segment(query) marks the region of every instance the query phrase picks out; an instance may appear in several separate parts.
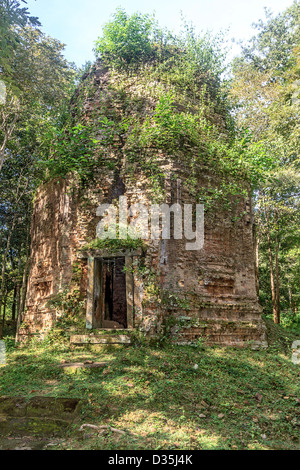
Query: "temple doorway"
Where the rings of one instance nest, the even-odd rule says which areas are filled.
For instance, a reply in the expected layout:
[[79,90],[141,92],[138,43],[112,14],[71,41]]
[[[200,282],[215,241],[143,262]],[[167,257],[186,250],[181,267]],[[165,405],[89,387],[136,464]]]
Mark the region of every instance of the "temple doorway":
[[127,328],[127,307],[126,286],[125,257],[113,258],[107,258],[99,259],[95,258],[94,297],[94,328],[103,328],[120,329]]

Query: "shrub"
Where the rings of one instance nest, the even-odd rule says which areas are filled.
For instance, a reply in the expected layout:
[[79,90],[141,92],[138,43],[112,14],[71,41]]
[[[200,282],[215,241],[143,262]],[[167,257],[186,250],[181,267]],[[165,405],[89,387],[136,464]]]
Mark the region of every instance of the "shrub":
[[155,23],[154,18],[147,14],[135,13],[130,16],[122,9],[118,9],[113,16],[113,21],[108,22],[103,29],[103,36],[96,41],[96,52],[100,54],[103,60],[107,60],[109,64],[118,68],[125,68],[129,65],[144,63],[153,57],[152,37]]

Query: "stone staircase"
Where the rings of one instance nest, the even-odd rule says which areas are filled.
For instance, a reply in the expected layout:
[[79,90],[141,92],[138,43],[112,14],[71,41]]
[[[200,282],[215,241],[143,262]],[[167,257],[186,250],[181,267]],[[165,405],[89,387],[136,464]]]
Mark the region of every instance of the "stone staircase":
[[254,348],[262,347],[263,348],[267,347],[266,334],[266,327],[264,322],[261,317],[261,310],[255,299],[242,299],[242,301],[238,301],[231,296],[221,296],[216,302],[209,302],[207,297],[202,303],[186,312],[184,316],[179,315],[174,309],[173,316],[179,320],[179,328],[175,325],[174,332],[174,342],[178,344],[189,344],[201,339],[207,346],[216,345],[222,346],[243,347],[250,346]]
[[188,344],[193,341],[203,339],[207,346],[216,345],[223,346],[244,347],[248,344],[254,348],[267,348],[267,343],[265,338],[266,330],[264,323],[259,320],[245,321],[235,321],[217,320],[213,319],[211,320],[204,320],[202,324],[194,327],[184,329],[178,334],[175,342],[182,344]]
[[114,329],[102,329],[100,330],[93,330],[93,332],[88,334],[77,334],[71,335],[70,340],[71,345],[77,346],[88,345],[130,345],[131,343],[130,332],[133,330],[122,329],[118,330]]

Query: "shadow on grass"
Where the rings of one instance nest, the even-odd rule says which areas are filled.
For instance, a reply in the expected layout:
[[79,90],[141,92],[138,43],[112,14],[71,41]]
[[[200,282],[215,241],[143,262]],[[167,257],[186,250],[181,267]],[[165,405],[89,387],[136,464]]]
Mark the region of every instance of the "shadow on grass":
[[[298,430],[295,418],[299,403],[295,397],[299,370],[287,357],[266,352],[257,352],[246,350],[211,348],[201,351],[191,347],[167,346],[162,349],[143,347],[107,349],[97,353],[88,350],[71,352],[65,347],[14,351],[9,359],[7,367],[0,372],[1,395],[8,395],[77,397],[84,401],[80,420],[69,434],[74,446],[115,449],[127,448],[174,449],[287,448],[296,448]],[[113,433],[99,437],[90,436],[82,441],[83,434],[76,432],[82,423],[102,425],[106,424],[129,431],[125,436],[117,436]],[[107,360],[109,364],[105,369],[94,369],[78,370],[73,373],[63,371],[57,366],[66,358],[75,362],[79,359]]]

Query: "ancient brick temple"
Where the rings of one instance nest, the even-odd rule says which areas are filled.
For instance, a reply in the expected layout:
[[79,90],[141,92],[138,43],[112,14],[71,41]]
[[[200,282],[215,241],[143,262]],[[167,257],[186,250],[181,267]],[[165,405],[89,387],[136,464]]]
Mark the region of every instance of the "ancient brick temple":
[[[149,208],[153,198],[149,174],[137,164],[129,166],[126,156],[126,136],[122,135],[119,140],[111,143],[107,151],[113,166],[94,170],[93,178],[81,181],[74,175],[52,180],[41,187],[36,196],[32,221],[31,266],[29,278],[26,313],[19,332],[20,339],[46,331],[64,311],[54,300],[58,298],[75,299],[74,310],[84,321],[87,329],[138,329],[148,336],[160,334],[165,330],[176,342],[191,342],[203,337],[208,344],[244,346],[251,342],[257,345],[265,342],[265,329],[256,293],[253,242],[253,227],[251,198],[239,197],[233,213],[222,206],[210,213],[205,214],[204,245],[201,250],[186,250],[186,240],[169,239],[145,240],[142,246],[128,247],[116,244],[108,249],[91,243],[96,237],[96,229],[100,219],[96,212],[100,204],[117,204],[119,197],[126,196],[129,203],[142,203]],[[117,79],[97,63],[80,87],[84,92],[79,108],[87,123],[95,118],[95,113],[104,109],[111,120],[125,112],[122,102],[127,97],[127,111],[131,107],[131,113],[151,114],[155,101],[151,84],[145,87],[132,78],[124,85],[125,93],[120,94]],[[189,175],[181,161],[157,150],[156,160],[163,175],[163,202],[170,204],[198,203],[185,182]],[[203,167],[198,169],[197,187],[218,188],[218,178],[213,179],[210,170]]]

